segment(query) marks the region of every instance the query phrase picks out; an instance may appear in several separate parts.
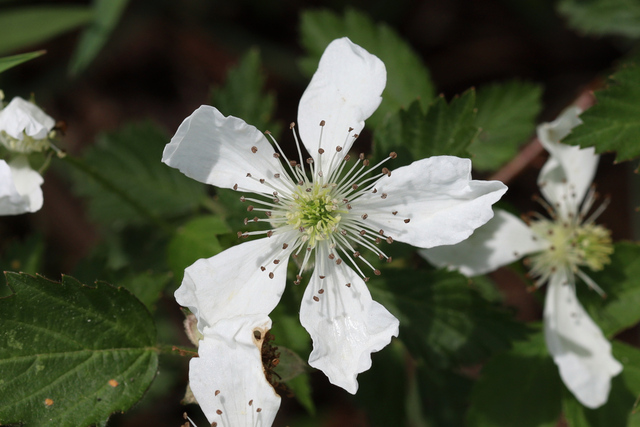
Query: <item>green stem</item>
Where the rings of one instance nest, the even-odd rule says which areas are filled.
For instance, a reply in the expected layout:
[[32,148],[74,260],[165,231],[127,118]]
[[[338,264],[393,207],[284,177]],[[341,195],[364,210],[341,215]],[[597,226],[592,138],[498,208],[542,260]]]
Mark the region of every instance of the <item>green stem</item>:
[[137,201],[115,184],[103,176],[100,172],[80,158],[67,154],[58,157],[92,178],[106,189],[110,191],[117,196],[124,202],[130,206],[141,215],[168,234],[173,234],[175,230],[167,223]]
[[184,357],[198,357],[197,348],[189,348],[172,345],[166,344],[158,344],[153,348],[157,353],[162,354],[178,355]]

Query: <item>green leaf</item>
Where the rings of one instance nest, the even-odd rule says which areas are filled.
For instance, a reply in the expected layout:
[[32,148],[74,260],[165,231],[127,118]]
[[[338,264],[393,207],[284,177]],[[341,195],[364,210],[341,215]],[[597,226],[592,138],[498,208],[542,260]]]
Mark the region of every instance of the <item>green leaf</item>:
[[[161,217],[173,217],[193,211],[200,203],[205,193],[204,185],[161,163],[162,152],[170,138],[155,125],[148,122],[129,125],[114,133],[101,135],[96,145],[88,149],[84,156],[86,163],[96,169],[108,180],[154,214]],[[142,224],[146,220],[139,213],[117,195],[83,174],[77,173],[75,182],[78,193],[88,198],[90,215],[97,221],[103,224],[121,227],[128,224]]]
[[144,272],[142,273],[129,275],[117,282],[118,285],[127,289],[137,297],[147,308],[150,312],[154,312],[154,307],[161,295],[162,291],[169,282],[172,277],[167,273],[160,273]]
[[183,275],[184,269],[191,265],[197,260],[201,258],[209,258],[223,251],[224,249],[218,240],[217,236],[223,234],[231,232],[229,226],[220,218],[216,216],[210,215],[195,218],[179,228],[167,247],[167,262],[171,269],[176,279],[180,280]]
[[603,299],[595,292],[589,290],[587,286],[581,284],[577,289],[579,299],[588,311],[593,320],[598,324],[606,336],[611,337],[624,330],[640,322],[640,265],[640,245],[628,242],[622,242],[615,245],[615,250],[611,257],[611,263],[600,272],[584,271],[606,292],[607,297]]
[[467,420],[470,427],[478,426],[487,427],[552,427],[556,426],[561,410],[562,386],[557,367],[547,352],[542,332],[531,336],[528,341],[516,343],[512,350],[495,357],[483,367],[479,381],[474,386]]
[[586,34],[603,35],[619,35],[634,38],[640,37],[640,3],[636,0],[561,0],[557,6],[559,12],[567,18],[570,26]]
[[383,100],[380,106],[367,122],[376,127],[382,124],[387,116],[396,112],[402,108],[408,108],[411,103],[418,99],[421,106],[425,109],[434,96],[434,88],[428,71],[415,51],[391,28],[383,23],[376,24],[365,14],[352,9],[347,9],[342,17],[328,10],[306,11],[302,13],[300,30],[301,36],[301,43],[307,51],[307,55],[300,63],[302,70],[309,77],[316,71],[320,58],[326,47],[332,40],[346,36],[352,41],[378,57],[384,62],[387,70],[387,85],[382,95]]
[[270,130],[275,137],[279,136],[280,126],[272,121],[276,103],[275,96],[271,93],[264,93],[265,77],[261,69],[259,50],[253,49],[247,52],[237,66],[228,71],[227,78],[224,86],[212,89],[211,98],[211,103],[226,116],[231,115],[238,117],[262,131]]
[[374,158],[383,159],[389,152],[394,151],[398,154],[398,158],[394,160],[392,166],[396,167],[408,164],[415,160],[438,155],[449,155],[461,157],[471,157],[467,150],[478,134],[479,130],[475,123],[476,114],[475,103],[475,94],[474,90],[469,90],[460,97],[456,97],[448,104],[443,97],[436,98],[425,114],[417,101],[413,102],[407,110],[401,110],[396,114],[390,117],[385,124],[376,130],[374,137]]
[[0,73],[3,72],[20,64],[40,56],[47,52],[43,50],[21,54],[0,58]]
[[89,26],[84,30],[82,34],[70,63],[69,69],[71,74],[76,74],[85,69],[98,53],[106,42],[109,36],[117,24],[129,0],[94,0],[93,9],[94,9],[93,20]]
[[421,401],[421,406],[424,417],[431,421],[430,425],[451,427],[458,426],[465,426],[465,416],[468,406],[470,393],[473,382],[469,379],[449,370],[439,370],[426,363],[418,365],[417,378]]
[[640,67],[636,65],[627,65],[610,77],[608,87],[595,93],[598,102],[580,116],[584,124],[577,126],[563,142],[569,144],[585,147],[595,146],[596,152],[601,153],[609,151],[617,151],[616,161],[625,161],[640,156],[640,96]]
[[481,130],[479,136],[469,148],[469,152],[473,155],[473,166],[480,170],[495,170],[516,155],[519,146],[529,138],[535,131],[535,120],[541,109],[542,86],[536,84],[514,80],[510,82],[487,85],[478,89],[476,104],[478,112],[476,118],[476,124]]
[[23,8],[3,11],[0,15],[0,28],[2,28],[2,37],[0,37],[0,55],[19,49],[39,43],[65,32],[90,22],[93,17],[93,12],[90,8],[83,6],[32,6]]
[[141,398],[156,374],[158,357],[153,347],[156,343],[155,325],[147,309],[126,290],[101,283],[93,287],[86,286],[68,276],[63,276],[61,284],[44,278],[14,273],[6,273],[8,283],[15,293],[0,300],[0,424],[23,423],[31,425],[84,426],[98,423],[103,425],[111,413],[128,409]]
[[620,342],[614,341],[612,348],[614,357],[624,365],[622,373],[612,379],[611,389],[607,403],[599,408],[595,409],[588,409],[581,405],[569,391],[565,390],[563,401],[564,415],[571,427],[640,427],[640,413],[634,413],[637,396],[640,395],[640,350]]
[[400,321],[400,337],[415,358],[423,357],[425,361],[439,368],[446,368],[457,365],[474,363],[485,360],[494,353],[509,348],[512,340],[522,338],[526,333],[525,326],[513,320],[512,315],[497,305],[484,300],[479,293],[469,286],[468,279],[460,274],[443,270],[433,271],[422,271],[390,269],[383,271],[382,277],[386,283],[376,280],[369,282],[373,297],[395,315]]
[[310,416],[315,416],[316,410],[312,395],[312,391],[309,374],[305,373],[286,381],[286,386],[293,392],[296,399],[305,409]]

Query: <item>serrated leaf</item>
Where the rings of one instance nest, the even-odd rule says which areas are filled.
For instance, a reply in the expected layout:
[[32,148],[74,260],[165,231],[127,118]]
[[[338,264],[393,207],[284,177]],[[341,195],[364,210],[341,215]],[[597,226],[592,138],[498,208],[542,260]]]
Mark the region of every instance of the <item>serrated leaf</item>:
[[513,320],[512,315],[500,307],[485,300],[468,284],[468,279],[460,274],[443,270],[431,271],[395,270],[383,270],[384,285],[378,281],[371,281],[371,292],[375,300],[381,303],[400,320],[400,338],[416,359],[422,357],[426,362],[442,368],[483,361],[494,353],[509,348],[512,340],[524,337],[527,331],[525,326]]
[[604,35],[620,35],[635,38],[640,37],[640,3],[635,0],[560,0],[557,6],[559,12],[567,18],[570,26],[579,31],[587,34]]
[[593,319],[600,327],[605,335],[610,337],[640,322],[640,265],[640,245],[628,242],[620,242],[615,245],[614,252],[611,257],[611,262],[600,272],[584,271],[606,292],[607,297],[603,299],[597,293],[590,290],[582,284],[577,287],[578,297]]
[[60,34],[88,23],[93,18],[93,12],[90,7],[80,6],[32,6],[23,8],[3,11],[0,15],[0,28],[2,28],[2,36],[0,40],[0,54],[4,54],[18,49],[39,43]]
[[128,3],[130,0],[94,0],[93,5],[94,14],[92,23],[83,31],[69,66],[69,70],[71,74],[76,74],[84,70],[87,66],[94,58],[106,42],[109,36],[115,27]]
[[[86,162],[122,191],[157,216],[167,218],[193,211],[200,203],[205,194],[204,185],[161,163],[162,151],[170,138],[155,125],[148,123],[131,124],[114,133],[104,134],[99,137],[97,144],[86,151],[84,157]],[[78,193],[88,198],[90,214],[94,220],[106,225],[114,225],[120,227],[130,224],[143,224],[147,219],[142,216],[115,193],[83,174],[77,173],[75,182]]]
[[554,427],[557,423],[561,410],[562,386],[557,367],[547,352],[542,332],[531,336],[529,340],[516,343],[511,350],[495,357],[483,367],[479,380],[473,388],[471,403],[468,414],[468,426],[497,427]]
[[514,80],[504,83],[500,83],[484,86],[477,90],[476,105],[477,109],[476,124],[481,130],[476,140],[469,147],[469,151],[473,156],[473,167],[481,170],[496,170],[517,153],[518,147],[530,137],[535,131],[535,120],[541,109],[541,101],[542,89],[540,85]]
[[200,258],[209,258],[223,251],[224,247],[219,242],[217,236],[223,234],[230,233],[231,230],[224,220],[217,216],[210,215],[193,219],[178,229],[167,247],[167,262],[177,280],[182,278],[184,270]]
[[387,156],[389,152],[394,151],[398,154],[398,158],[392,162],[392,166],[396,167],[408,164],[415,160],[438,155],[449,155],[461,157],[471,157],[467,150],[477,135],[479,130],[475,123],[476,112],[475,107],[475,94],[474,90],[469,90],[459,97],[454,98],[449,104],[443,97],[436,98],[425,114],[417,101],[412,103],[407,110],[401,110],[386,121],[384,125],[377,129],[374,136],[374,155],[378,160]]
[[13,295],[0,299],[0,424],[23,422],[30,425],[85,426],[98,423],[103,424],[112,412],[127,410],[141,398],[156,374],[158,357],[153,347],[156,343],[155,325],[147,309],[126,290],[101,283],[91,288],[66,275],[60,283],[23,274],[6,273],[8,283],[14,291]]
[[627,65],[610,77],[607,88],[594,93],[598,102],[579,117],[584,123],[574,128],[572,132],[563,142],[569,144],[584,147],[594,146],[597,153],[612,151],[617,151],[616,161],[625,161],[640,156],[640,92],[640,67],[635,65]]
[[391,28],[383,23],[376,24],[364,13],[348,8],[342,17],[328,10],[308,11],[302,12],[300,29],[301,43],[307,51],[307,56],[299,62],[303,71],[309,77],[316,71],[320,58],[326,47],[332,40],[346,36],[352,41],[378,57],[384,62],[387,70],[387,85],[382,95],[383,100],[380,106],[367,122],[376,127],[382,124],[386,117],[402,108],[406,108],[417,99],[425,110],[435,94],[428,70],[414,50]]
[[612,347],[613,354],[624,366],[622,373],[612,379],[609,397],[606,404],[596,409],[588,409],[581,405],[569,391],[565,390],[563,401],[564,415],[571,427],[640,427],[640,413],[635,413],[634,408],[637,397],[640,393],[640,350],[620,342],[614,341]]
[[219,110],[226,116],[231,115],[242,119],[263,132],[269,130],[277,138],[281,127],[272,121],[276,103],[275,96],[271,93],[264,93],[265,77],[261,69],[260,55],[257,49],[251,49],[244,55],[237,66],[229,70],[224,86],[212,89],[210,98],[211,104]]
[[47,52],[43,50],[21,54],[0,58],[0,73],[3,72],[20,64],[40,56]]

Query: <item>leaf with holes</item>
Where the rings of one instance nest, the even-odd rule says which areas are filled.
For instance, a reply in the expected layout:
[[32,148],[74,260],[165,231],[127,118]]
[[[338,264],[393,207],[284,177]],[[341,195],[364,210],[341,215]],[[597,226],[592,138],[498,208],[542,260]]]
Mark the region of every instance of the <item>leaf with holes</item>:
[[30,425],[85,426],[105,422],[112,412],[127,410],[141,398],[154,378],[157,370],[158,356],[153,347],[156,343],[156,331],[152,318],[144,305],[124,289],[101,283],[89,287],[68,276],[63,276],[62,282],[53,282],[44,278],[9,272],[5,277],[14,294],[0,299],[0,424],[23,423]]

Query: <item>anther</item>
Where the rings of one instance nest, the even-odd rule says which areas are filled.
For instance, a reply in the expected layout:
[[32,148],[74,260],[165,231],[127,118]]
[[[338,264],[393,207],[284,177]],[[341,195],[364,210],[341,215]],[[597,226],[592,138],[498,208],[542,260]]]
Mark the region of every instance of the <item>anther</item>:
[[289,127],[291,128],[289,129],[293,129],[295,127],[295,123],[293,122],[291,122]]
[[381,275],[381,274],[380,270],[376,269],[374,271],[375,276],[376,275]]
[[324,293],[324,289],[319,289],[318,292],[318,294],[323,294]]
[[406,219],[404,219],[404,223],[409,223],[410,221],[410,219],[408,218]]
[[364,213],[366,214],[364,214],[360,217],[364,220],[366,220],[368,218],[368,214]]
[[386,199],[388,195],[386,194],[388,193],[383,193],[381,196],[382,199]]
[[259,179],[259,181],[262,185],[263,183],[264,185],[265,179]]
[[277,263],[278,265],[280,261],[279,259],[275,259],[274,258],[273,263],[277,265]]
[[252,406],[253,402],[253,400],[250,400],[248,404],[250,405],[248,406]]
[[272,196],[277,196],[278,194],[277,190],[276,192],[275,190],[272,194],[274,195]]
[[241,238],[243,233],[240,231],[237,232],[237,237],[240,238]]
[[355,134],[354,133],[353,138],[358,138],[359,136],[359,134]]
[[311,164],[313,163],[313,159],[311,158],[307,158],[306,160],[307,164]]
[[382,169],[382,173],[385,174],[389,177],[391,176],[391,171],[387,168],[386,167]]
[[237,192],[238,186],[237,182],[235,185],[234,183],[233,190],[236,190]]
[[290,160],[289,162],[292,167],[293,167],[297,166],[297,162],[294,160]]
[[217,411],[216,409],[216,413],[219,415],[222,415],[222,411],[219,409]]
[[374,194],[376,194],[378,191],[375,187],[372,192]]
[[346,206],[348,210],[351,210],[352,208],[351,204],[347,204]]
[[355,128],[349,127],[348,132],[352,132],[354,129]]
[[253,218],[253,222],[258,222],[259,220],[257,216]]
[[384,236],[384,231],[385,230],[381,229],[380,228],[379,233],[381,236]]
[[341,146],[337,146],[336,149],[337,153],[338,152],[342,151],[342,147]]
[[361,256],[359,255],[361,255],[359,251],[355,251],[353,255],[353,256],[357,258]]
[[267,269],[263,266],[260,267],[261,271],[265,271]]
[[244,201],[246,200],[244,196],[241,196],[239,200],[242,202],[246,202]]
[[274,174],[274,178],[280,178],[280,174],[279,173],[275,173],[277,174]]
[[353,190],[357,190],[358,189],[358,185],[354,183],[353,185],[352,183],[352,186]]
[[269,130],[265,130],[264,134],[269,135],[271,135],[271,132]]
[[319,300],[318,296],[313,296],[313,300],[317,302],[319,301]]
[[397,158],[397,153],[395,152],[391,152],[389,155],[390,158],[393,159]]
[[386,242],[389,244],[393,243],[393,241],[392,237],[388,236],[390,237],[387,237]]
[[271,217],[272,213],[271,211],[266,211],[265,214],[267,217]]
[[321,120],[320,122],[320,126],[325,126],[325,120]]
[[348,287],[351,287],[351,283],[348,283],[344,286]]
[[252,153],[255,153],[253,154],[257,153],[258,150],[256,146],[252,146],[251,149]]
[[332,253],[328,255],[328,258],[332,260],[335,259],[335,255]]
[[283,248],[283,250],[288,248],[288,244],[287,243],[283,243],[282,250]]
[[397,215],[398,211],[392,211],[392,213],[394,216]]
[[252,210],[253,212],[254,207],[253,205],[249,205],[247,208],[247,211],[251,212]]
[[320,148],[319,147],[318,152],[319,154],[323,154],[325,152],[324,149]]
[[347,231],[343,229],[344,230],[340,230],[340,234],[344,236],[348,235],[347,234]]
[[363,161],[363,165],[365,166],[369,166],[370,163],[368,159],[366,159]]
[[310,193],[312,190],[311,188],[306,188],[306,190],[305,191]]
[[369,281],[371,279],[368,277],[364,277],[363,279],[365,283]]
[[248,218],[244,218],[243,223],[244,221],[244,225],[248,225]]
[[218,396],[220,394],[220,390],[216,390],[214,394],[216,396]]
[[336,261],[336,265],[340,265],[342,263],[342,259],[337,259]]
[[390,256],[389,256],[386,261],[388,263],[390,263],[392,261],[392,257]]
[[376,238],[375,241],[375,243],[376,245],[380,243],[381,241],[381,239],[380,238]]
[[319,276],[320,279],[323,279],[327,276]]
[[362,236],[364,236],[366,234],[366,230],[362,229],[364,230],[362,230],[358,233]]
[[270,229],[267,233],[267,237],[272,237],[273,235],[273,231],[271,230]]
[[344,158],[344,160],[348,162],[350,159],[350,155],[347,154]]
[[272,279],[274,278],[274,273],[272,272],[269,273],[269,278]]
[[274,151],[273,156],[275,158],[280,158],[280,154],[279,153],[275,153]]
[[364,153],[360,153],[359,155],[359,159],[362,160],[366,159],[365,158],[365,157]]

